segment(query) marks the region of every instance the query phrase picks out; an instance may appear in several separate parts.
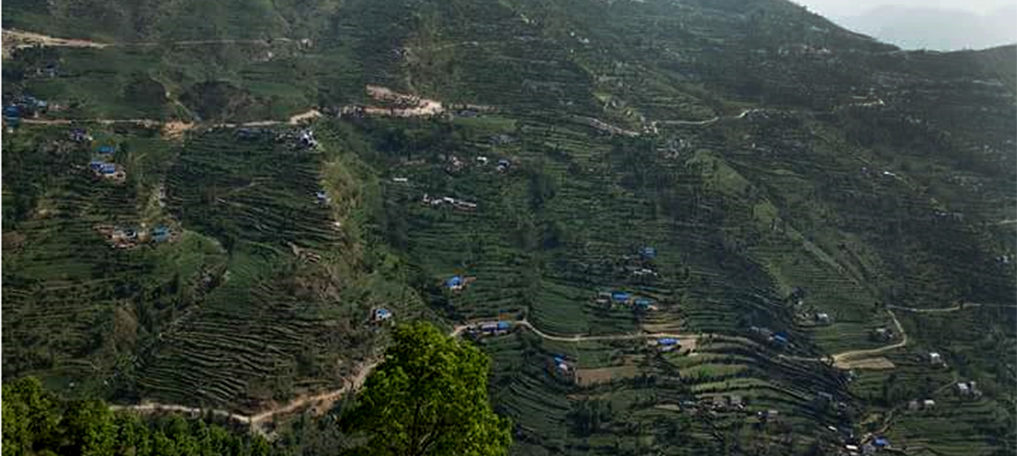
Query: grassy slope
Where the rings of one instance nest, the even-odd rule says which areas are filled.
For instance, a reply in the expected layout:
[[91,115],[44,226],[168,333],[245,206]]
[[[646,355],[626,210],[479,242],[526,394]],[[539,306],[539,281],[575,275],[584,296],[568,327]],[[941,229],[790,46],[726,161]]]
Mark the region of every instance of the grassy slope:
[[[1012,89],[991,82],[1012,80],[1005,52],[906,55],[839,30],[826,21],[779,2],[642,3],[638,2],[348,2],[330,22],[327,3],[304,6],[326,12],[304,24],[295,4],[253,5],[229,21],[187,26],[189,17],[225,15],[177,2],[122,18],[95,14],[116,26],[99,28],[107,40],[312,37],[316,45],[306,51],[285,43],[160,48],[154,55],[126,49],[46,51],[18,57],[27,77],[3,91],[23,88],[55,100],[80,100],[66,116],[167,117],[243,120],[284,117],[307,107],[361,101],[363,83],[377,83],[447,100],[499,106],[502,114],[452,122],[380,121],[322,123],[323,153],[294,153],[283,144],[237,141],[228,130],[193,134],[183,145],[165,144],[136,131],[116,133],[132,146],[122,159],[132,164],[130,190],[94,184],[72,166],[88,161],[86,151],[38,153],[59,131],[26,129],[5,143],[5,241],[21,248],[5,258],[5,306],[5,355],[16,359],[4,373],[47,372],[54,381],[75,381],[108,395],[245,406],[297,390],[327,386],[369,350],[375,337],[361,325],[367,308],[380,302],[401,315],[434,317],[414,304],[420,298],[447,319],[523,315],[547,333],[629,333],[642,325],[743,335],[750,324],[790,331],[797,355],[814,356],[879,346],[866,335],[890,322],[882,304],[940,308],[958,300],[1011,302],[1013,269],[994,260],[1013,250],[1012,231],[994,224],[1013,213]],[[769,350],[742,339],[706,345],[700,359],[650,356],[640,344],[553,345],[522,334],[484,345],[496,360],[492,397],[518,424],[517,454],[637,452],[652,448],[683,454],[725,454],[767,445],[793,454],[832,442],[826,424],[867,425],[921,391],[879,398],[886,373],[865,373],[849,387],[836,372],[775,358]],[[998,315],[966,310],[943,320],[943,328],[964,332],[987,325],[989,340],[974,334],[948,338],[927,330],[928,315],[904,316],[912,345],[890,356],[907,386],[964,377],[988,385],[986,399],[971,405],[943,398],[941,413],[895,420],[889,436],[948,452],[967,447],[955,435],[936,431],[944,419],[959,419],[978,436],[978,451],[1003,448],[1004,430],[986,423],[1013,402],[1011,366],[999,365],[996,353],[1013,349],[1013,333]],[[88,228],[93,222],[170,217],[188,234],[176,245],[114,254]],[[576,357],[584,368],[638,362],[644,377],[580,390],[549,378],[544,363],[554,352]],[[790,416],[784,425],[763,426],[736,413],[697,417],[656,406],[735,393],[747,398],[750,411],[775,408]],[[704,120],[758,106],[777,108],[703,126],[663,126],[653,138],[613,139],[569,118],[569,114],[591,116],[636,131],[652,120]],[[623,289],[656,299],[663,311],[644,316],[596,307],[589,299],[604,289]],[[589,435],[578,431],[568,413],[586,396],[611,401],[615,418]],[[12,24],[71,37],[58,2],[49,12],[16,6]],[[658,247],[657,279],[636,279],[623,268],[643,244]],[[422,193],[477,201],[476,213],[436,210],[419,204]],[[931,347],[951,354],[951,371],[931,374],[913,358]],[[447,294],[437,286],[441,279],[460,272],[477,278],[463,294]],[[834,392],[850,409],[840,416],[811,404],[818,391]],[[221,275],[216,287],[192,297],[179,290],[199,282],[199,270]],[[171,201],[165,214],[145,203],[163,178]],[[82,323],[50,337],[53,308]],[[168,90],[168,99],[131,97],[151,79]],[[513,160],[508,173],[476,165],[477,155]],[[454,175],[443,171],[442,155],[455,154],[471,165]],[[331,211],[313,205],[313,191],[328,187],[336,201]],[[63,68],[55,80],[30,75],[50,60]],[[295,255],[287,241],[322,256],[320,264]],[[795,286],[805,290],[804,307],[797,309],[786,298]],[[118,379],[115,388],[100,385],[94,369]],[[832,326],[811,323],[813,312],[830,313]],[[39,217],[39,209],[64,209],[62,217]],[[342,233],[331,231],[333,218],[344,221]]]

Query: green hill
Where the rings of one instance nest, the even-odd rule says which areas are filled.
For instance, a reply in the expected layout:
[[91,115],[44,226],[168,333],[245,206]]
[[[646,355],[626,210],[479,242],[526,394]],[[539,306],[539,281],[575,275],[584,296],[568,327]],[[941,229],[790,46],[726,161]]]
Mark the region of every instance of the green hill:
[[[387,326],[369,322],[373,308],[391,309],[397,322],[428,318],[446,328],[484,320],[526,320],[511,334],[477,341],[494,360],[490,391],[495,410],[515,422],[515,454],[830,454],[884,436],[908,454],[1006,454],[1014,449],[1016,231],[1017,48],[950,53],[905,52],[846,30],[786,1],[408,0],[273,2],[5,2],[5,43],[32,42],[23,32],[92,40],[94,47],[24,46],[4,62],[4,105],[35,96],[50,104],[36,119],[27,115],[3,137],[3,348],[5,378],[33,375],[65,394],[131,404],[144,400],[252,414],[279,409],[292,399],[338,390],[387,343]],[[684,349],[661,354],[651,334],[676,334]],[[93,159],[114,163],[124,178],[105,178],[88,168]],[[578,381],[554,375],[556,355],[578,370]],[[598,303],[598,292],[628,292],[628,303]],[[955,383],[975,381],[980,395],[960,396]],[[74,141],[70,128],[87,128],[92,141]],[[447,290],[446,279],[466,277],[463,291]],[[314,109],[323,114],[300,123],[289,118]],[[267,424],[287,428],[288,410]],[[168,240],[155,242],[155,228],[168,228]]]

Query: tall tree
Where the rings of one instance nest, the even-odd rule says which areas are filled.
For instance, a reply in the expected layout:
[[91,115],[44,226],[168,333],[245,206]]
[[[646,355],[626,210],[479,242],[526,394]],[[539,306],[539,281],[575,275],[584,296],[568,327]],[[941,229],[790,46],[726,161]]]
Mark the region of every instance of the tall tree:
[[357,451],[374,456],[415,456],[448,455],[476,456],[505,455],[511,440],[509,420],[495,414],[490,405],[487,391],[489,360],[479,349],[446,336],[429,323],[418,323],[398,327],[394,333],[394,344],[386,353],[386,358],[369,377],[347,424],[354,430],[364,431],[368,437],[366,445]]

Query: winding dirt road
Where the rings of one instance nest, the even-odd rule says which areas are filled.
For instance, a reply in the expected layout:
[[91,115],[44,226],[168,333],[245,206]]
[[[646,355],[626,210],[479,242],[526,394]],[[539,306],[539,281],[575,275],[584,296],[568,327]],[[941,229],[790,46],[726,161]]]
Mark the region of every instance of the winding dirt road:
[[[300,397],[280,406],[274,407],[254,415],[246,415],[219,409],[206,409],[173,404],[150,402],[134,405],[112,405],[111,410],[131,411],[143,413],[176,412],[199,415],[207,413],[250,426],[253,431],[262,434],[266,434],[262,426],[277,416],[289,414],[306,408],[313,407],[323,410],[347,393],[361,388],[370,374],[382,360],[378,359],[367,364],[358,370],[357,374],[342,387],[315,395]],[[512,323],[529,330],[540,337],[551,341],[572,342],[649,339],[670,337],[690,341],[698,341],[700,335],[679,333],[636,333],[612,335],[590,335],[558,336],[545,333],[537,329],[526,320],[519,320]],[[469,323],[455,326],[449,334],[453,337],[458,337],[477,323]]]
[[908,339],[907,335],[903,327],[892,310],[887,309],[901,337],[901,341],[889,345],[873,349],[848,351],[833,355],[834,366],[840,368],[845,369],[850,368],[850,361],[873,356],[897,349],[906,346]]
[[[270,422],[274,417],[289,414],[314,406],[320,411],[325,410],[345,394],[361,388],[370,374],[382,360],[377,359],[361,367],[355,376],[339,388],[314,395],[299,397],[285,404],[273,407],[254,415],[245,415],[218,409],[204,409],[173,404],[147,403],[126,406],[118,405],[110,406],[114,410],[127,410],[144,413],[173,412],[196,414],[210,413],[215,416],[225,418],[243,424],[249,425],[253,431],[265,435],[264,424]],[[693,351],[701,338],[708,337],[729,337],[712,334],[705,334],[662,332],[648,332],[605,335],[573,335],[569,336],[549,334],[538,329],[524,319],[512,322],[516,326],[525,328],[545,340],[572,343],[599,341],[633,340],[667,338],[675,338],[680,340]],[[866,356],[880,353],[902,347],[906,344],[906,334],[901,342],[877,349],[852,351],[839,354],[832,357],[835,362],[841,362],[859,356]],[[475,326],[478,322],[472,322],[455,326],[449,334],[453,337],[459,337],[470,328]],[[825,362],[831,358],[807,358],[784,355],[778,355],[784,359],[812,362]],[[894,317],[895,323],[903,335],[903,329]]]

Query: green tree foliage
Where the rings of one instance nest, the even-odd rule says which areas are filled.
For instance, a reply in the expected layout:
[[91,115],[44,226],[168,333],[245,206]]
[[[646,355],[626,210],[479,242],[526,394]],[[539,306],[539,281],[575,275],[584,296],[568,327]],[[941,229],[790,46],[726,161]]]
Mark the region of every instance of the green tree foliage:
[[394,333],[394,345],[388,350],[385,361],[372,373],[347,423],[353,430],[366,432],[368,438],[366,446],[359,448],[359,454],[397,456],[452,455],[475,456],[505,455],[511,440],[509,420],[495,414],[490,405],[487,391],[489,359],[475,347],[457,342],[426,322],[398,327]]
[[33,378],[24,378],[4,385],[2,406],[3,420],[2,456],[51,455],[105,456],[109,455],[156,456],[228,455],[267,456],[274,453],[266,440],[257,436],[232,433],[223,428],[197,420],[187,420],[175,415],[147,421],[137,414],[112,412],[107,404],[98,400],[81,400],[63,401],[44,390],[40,382]]

